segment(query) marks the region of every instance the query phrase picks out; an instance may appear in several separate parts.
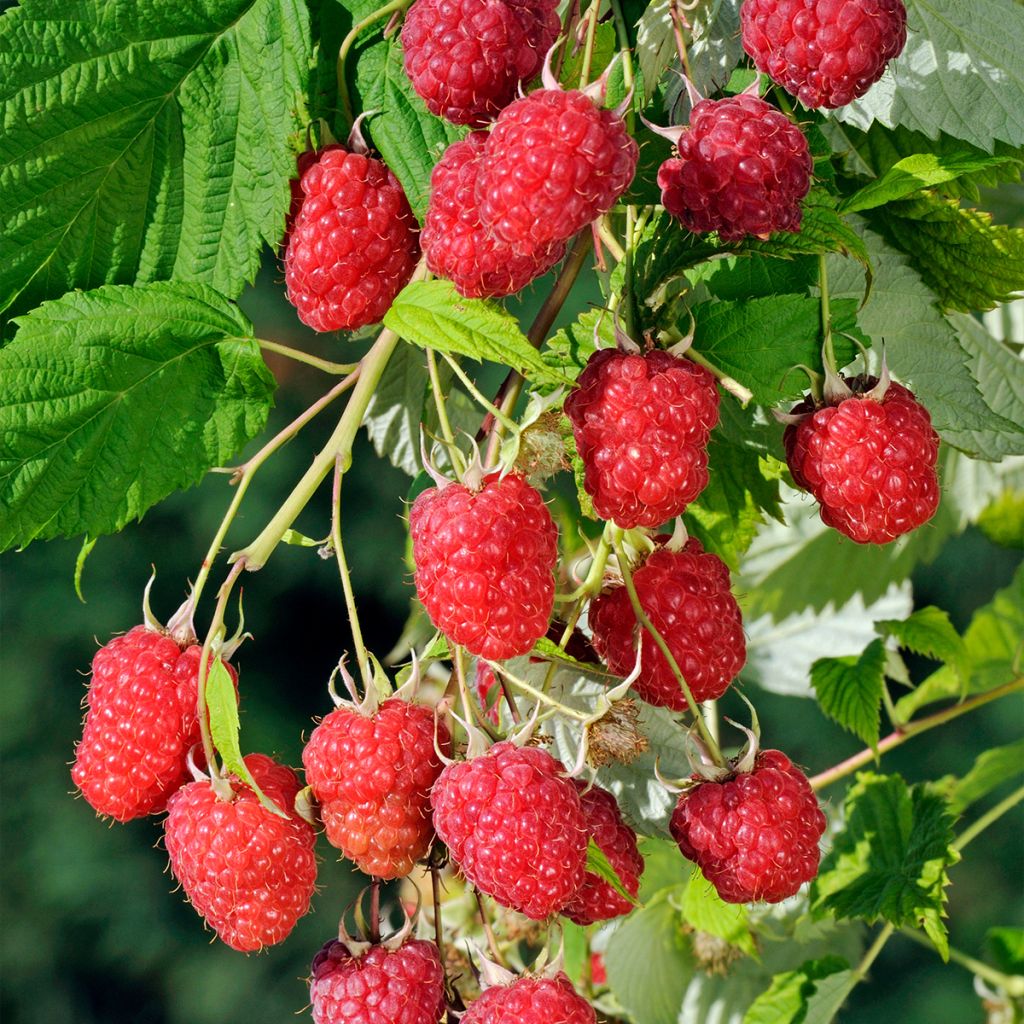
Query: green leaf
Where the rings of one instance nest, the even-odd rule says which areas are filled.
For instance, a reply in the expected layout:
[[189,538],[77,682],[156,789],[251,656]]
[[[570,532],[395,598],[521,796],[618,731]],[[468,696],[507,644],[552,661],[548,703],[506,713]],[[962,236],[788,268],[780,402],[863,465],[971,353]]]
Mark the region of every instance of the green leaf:
[[13,341],[0,350],[0,437],[0,550],[58,536],[113,533],[171,493],[195,484],[210,467],[224,464],[265,425],[274,385],[246,318],[217,292],[198,284],[166,283],[141,286],[110,286],[48,302],[17,321],[19,329]]
[[589,966],[589,941],[586,929],[563,917],[559,921],[562,937],[562,946],[565,971],[574,984],[580,985]]
[[977,525],[992,542],[1004,547],[1020,550],[1024,548],[1024,491],[1011,489],[1007,489],[994,501],[985,508],[978,519]]
[[559,330],[547,343],[541,353],[543,360],[555,373],[574,381],[597,348],[598,341],[604,347],[612,347],[615,343],[615,330],[614,319],[604,310],[587,310],[574,321]]
[[725,903],[695,865],[684,894],[681,907],[683,918],[696,930],[712,934],[743,950],[747,955],[756,956],[757,950],[750,930],[746,908],[741,905]]
[[[689,55],[694,84],[701,94],[707,96],[724,88],[729,82],[733,72],[744,56],[741,40],[739,14],[740,3],[736,0],[712,0],[706,3],[699,3],[693,12],[688,14],[692,28]],[[671,101],[672,93],[686,89],[680,77],[672,76],[666,106],[670,108],[674,105]]]
[[987,750],[978,756],[969,772],[960,779],[950,776],[937,783],[941,791],[948,794],[952,813],[957,816],[998,787],[1024,773],[1024,739],[1004,746]]
[[202,281],[233,297],[256,275],[263,245],[276,246],[282,235],[295,161],[289,137],[306,123],[305,102],[310,51],[307,8],[298,0],[217,0],[188,4],[97,3],[93,0],[26,0],[0,18],[0,101],[5,129],[0,134],[0,234],[8,245],[0,267],[0,308],[21,312],[72,289],[173,278]]
[[879,737],[879,709],[884,689],[885,649],[882,639],[873,640],[859,657],[822,658],[812,664],[811,679],[823,712],[839,724],[859,737],[870,747],[876,748]]
[[743,1024],[805,1024],[812,999],[826,988],[825,981],[835,1007],[827,1017],[819,1013],[816,1019],[823,1024],[832,1019],[855,984],[853,973],[844,959],[833,955],[819,960],[807,961],[795,970],[776,975],[772,980],[771,987],[752,1004],[743,1018]]
[[76,594],[80,601],[84,604],[85,600],[82,588],[82,580],[86,560],[91,553],[98,539],[86,536],[83,540],[82,545],[76,558],[74,577],[74,585]]
[[880,636],[894,638],[900,646],[921,656],[948,663],[961,678],[966,678],[968,657],[964,642],[950,622],[948,613],[933,606],[927,606],[916,611],[905,620],[884,620],[874,623]]
[[639,906],[638,901],[626,889],[615,869],[594,839],[590,837],[588,841],[586,863],[586,871],[593,874],[610,885],[618,894],[635,906]]
[[1017,975],[1024,975],[1024,928],[1016,927],[997,927],[989,929],[986,935],[986,939],[998,968],[1004,972]]
[[979,609],[975,614],[963,637],[968,661],[966,687],[962,687],[956,672],[949,665],[940,668],[896,704],[896,711],[902,721],[907,721],[920,708],[935,701],[984,693],[1010,682],[1019,677],[1024,659],[1024,564],[1017,569],[1010,586],[996,593],[991,603]]
[[860,99],[834,112],[832,116],[866,130],[874,119],[889,127],[901,125],[935,138],[940,130],[991,152],[997,139],[1015,146],[1024,145],[1024,70],[1018,57],[1024,48],[1024,9],[1012,0],[941,0],[907,0],[908,42],[902,55],[890,64],[887,74]]
[[949,867],[960,859],[953,845],[953,818],[946,801],[922,784],[910,789],[899,775],[882,776],[867,772],[859,774],[847,793],[844,805],[845,823],[823,863],[812,889],[812,906],[840,918],[859,918],[871,923],[883,919],[898,926],[921,926],[945,960],[948,956],[948,940],[943,920]]
[[477,360],[489,360],[521,372],[527,380],[557,385],[571,383],[568,377],[547,365],[523,334],[514,318],[502,308],[491,302],[460,297],[449,281],[413,281],[398,295],[384,319],[384,325],[419,347],[465,356]]
[[817,261],[809,256],[787,259],[755,255],[748,257],[730,257],[702,264],[690,272],[691,279],[702,281],[714,297],[723,300],[743,300],[791,294],[807,295],[810,287],[817,284],[818,274]]
[[677,57],[677,53],[670,12],[671,5],[670,0],[655,0],[646,8],[637,25],[636,57],[639,70],[644,105],[651,100],[664,73]]

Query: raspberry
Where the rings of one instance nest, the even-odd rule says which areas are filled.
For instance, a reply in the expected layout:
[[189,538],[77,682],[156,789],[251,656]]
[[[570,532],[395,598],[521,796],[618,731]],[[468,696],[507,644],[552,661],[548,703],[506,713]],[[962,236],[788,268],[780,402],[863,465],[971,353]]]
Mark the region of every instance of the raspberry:
[[435,829],[466,878],[481,891],[493,897],[499,903],[539,921],[564,908],[584,882],[587,842],[587,825],[576,789],[564,774],[563,765],[539,748],[520,748],[505,740],[493,746],[485,755],[446,766],[432,790]]
[[527,6],[501,0],[417,0],[409,10],[401,33],[405,70],[416,91],[432,113],[457,124],[480,126],[487,123],[514,99],[521,83],[534,77],[540,71],[545,55],[561,30],[556,3],[546,0]]
[[93,656],[92,679],[86,698],[88,709],[71,776],[87,801],[97,812],[123,822],[163,810],[169,796],[190,778],[187,762],[188,751],[201,740],[196,708],[200,645],[181,646],[166,633],[141,625],[108,642]]
[[411,507],[409,520],[416,566],[415,581],[418,595],[433,623],[453,641],[478,656],[499,661],[527,653],[547,630],[554,599],[553,569],[557,560],[557,530],[541,496],[520,474],[486,476],[477,492],[457,483],[424,491]]
[[307,150],[298,155],[296,163],[296,176],[290,179],[291,202],[286,219],[285,231],[281,244],[282,249],[287,247],[294,225],[302,206],[304,195],[301,182],[304,175],[321,156],[323,150]]
[[907,41],[906,10],[903,0],[745,0],[741,13],[743,46],[760,70],[797,97],[808,108],[843,106],[864,95],[882,76],[889,61],[900,55]]
[[802,419],[787,427],[784,437],[787,461],[795,483],[812,494],[820,503],[822,521],[859,543],[885,544],[923,524],[934,515],[941,497],[936,468],[939,440],[927,411],[907,388],[891,382],[880,401],[863,394],[876,386],[876,378],[858,378],[848,382],[855,396],[819,406],[809,397],[792,409]]
[[802,884],[816,877],[820,856],[818,844],[827,823],[807,779],[780,750],[766,750],[758,754],[751,772],[737,773],[723,782],[701,782],[681,795],[670,821],[670,831],[684,856],[697,864],[725,902],[735,903],[758,901],[775,903],[795,894]]
[[302,203],[291,231],[285,255],[285,273],[289,301],[296,307],[300,320],[318,332],[353,330],[380,321],[396,296],[412,276],[419,254],[416,224],[403,190],[392,172],[379,161],[334,145],[326,147],[301,177]]
[[307,912],[316,881],[315,834],[312,827],[294,813],[294,799],[302,785],[295,773],[264,754],[247,755],[244,763],[265,795],[290,815],[284,819],[264,807],[250,787],[231,776],[234,800],[220,800],[209,781],[193,782],[180,788],[168,801],[168,815],[164,823],[165,841],[173,872],[195,908],[229,947],[244,952],[255,951],[286,939],[298,919]]
[[502,111],[486,142],[477,181],[477,198],[482,223],[517,253],[530,254],[549,244],[565,240],[610,209],[630,184],[636,169],[639,150],[620,117],[610,110],[599,108],[585,93],[576,90],[540,89],[512,103]]
[[[666,642],[697,703],[721,697],[745,664],[746,651],[741,612],[731,592],[728,568],[716,555],[704,552],[698,540],[691,538],[680,552],[660,545],[632,575],[642,609]],[[592,601],[588,615],[595,646],[613,672],[626,677],[635,668],[637,636],[642,642],[641,673],[633,688],[648,703],[681,711],[689,707],[677,678],[647,629],[639,629],[625,586],[615,586]]]
[[[434,748],[435,720],[431,708],[389,698],[370,716],[344,704],[327,715],[312,733],[302,755],[307,779],[319,802],[328,840],[367,875],[387,879],[405,876],[427,852],[435,834],[430,819],[429,792],[442,768]],[[443,722],[436,723],[439,748],[450,752],[450,736]]]
[[487,136],[485,132],[474,132],[465,139],[450,146],[432,172],[430,204],[422,232],[422,244],[430,271],[451,280],[460,294],[466,297],[501,297],[517,292],[548,270],[564,256],[565,246],[562,241],[546,244],[519,256],[481,224],[475,189],[481,159]]
[[486,989],[479,999],[473,1002],[461,1019],[461,1024],[595,1024],[596,1018],[593,1008],[576,992],[567,976],[560,971],[554,978],[522,977],[506,986],[497,986]]
[[657,526],[682,513],[708,483],[707,448],[710,431],[718,421],[719,397],[713,374],[691,361],[657,349],[642,356],[605,348],[592,355],[563,407],[573,426],[577,449],[585,468],[584,485],[598,515],[624,528]]
[[750,94],[719,100],[702,100],[692,110],[689,127],[678,137],[678,158],[670,158],[660,166],[657,178],[666,210],[693,233],[717,232],[724,241],[735,241],[750,236],[766,237],[775,231],[799,232],[802,220],[801,202],[809,191],[813,164],[806,138],[796,125],[764,101]]
[[444,974],[436,946],[428,941],[410,940],[393,950],[384,945],[374,945],[362,955],[352,955],[342,941],[334,940],[328,942],[314,958],[311,971],[310,996],[314,1024],[438,1024],[445,1009]]
[[[636,833],[623,821],[617,802],[611,793],[595,785],[588,789],[585,784],[577,780],[573,781],[579,794],[588,832],[608,860],[626,891],[636,898],[645,861],[638,849]],[[592,872],[587,872],[583,885],[562,912],[575,923],[582,926],[624,915],[633,910],[633,904],[622,896],[608,883]]]

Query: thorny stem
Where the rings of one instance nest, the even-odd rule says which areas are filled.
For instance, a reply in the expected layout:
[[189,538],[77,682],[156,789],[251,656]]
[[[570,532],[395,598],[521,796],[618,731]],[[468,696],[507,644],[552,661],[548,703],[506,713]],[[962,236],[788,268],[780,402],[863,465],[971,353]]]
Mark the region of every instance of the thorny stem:
[[474,724],[486,733],[492,740],[496,739],[497,735],[491,725],[485,718],[477,702],[470,698],[465,671],[465,650],[460,646],[456,646],[454,651],[453,662],[455,670],[454,674],[456,679],[463,711],[463,717],[468,728]]
[[980,834],[1024,799],[1024,786],[1022,786],[992,808],[959,835],[952,845],[957,851],[961,851]]
[[483,928],[487,941],[488,947],[494,962],[503,967],[507,965],[498,945],[491,923],[485,909],[480,892],[474,888],[474,892]]
[[[877,757],[901,745],[912,737],[948,722],[995,700],[1024,688],[1024,675],[1002,686],[921,719],[910,722],[878,742]],[[876,750],[869,747],[810,779],[812,789],[820,790],[853,773],[876,758]]]
[[440,428],[453,468],[460,477],[466,467],[460,451],[458,450],[448,416],[438,371],[435,353],[432,349],[427,349],[427,363],[433,398]]
[[479,390],[471,379],[452,356],[447,353],[441,352],[443,357],[456,375],[472,396],[484,410],[506,429],[513,432],[518,429],[517,424],[500,409],[489,401]]
[[263,349],[275,353],[334,375],[344,375],[352,373],[359,364],[344,364],[328,361],[294,348],[278,343],[262,339],[257,339],[257,344]]
[[721,384],[724,389],[735,397],[745,406],[753,400],[753,393],[746,387],[724,372],[691,347],[686,352],[686,356],[712,373]]
[[[949,960],[962,966],[984,980],[1003,990],[1012,998],[1024,997],[1024,978],[1020,975],[1008,975],[952,947],[948,951]],[[928,938],[916,930],[909,928],[901,928],[899,934],[935,952],[935,948]]]
[[341,521],[341,492],[342,480],[341,455],[336,460],[332,491],[331,540],[340,574],[358,666],[364,686],[364,693],[368,693],[373,684],[368,657],[362,634],[349,568],[342,544]]
[[585,88],[589,82],[596,36],[599,9],[601,4],[601,0],[593,0],[584,18],[588,19],[580,79],[580,89]]
[[374,24],[410,6],[411,0],[392,0],[390,2],[372,12],[353,26],[340,45],[337,61],[337,85],[339,102],[350,126],[354,123],[354,114],[348,89],[345,67],[347,56],[362,31]]
[[728,763],[704,720],[700,707],[696,702],[681,670],[667,643],[648,616],[642,606],[636,590],[627,555],[622,544],[622,532],[617,529],[613,541],[613,545],[630,601],[637,621],[649,633],[668,663],[682,690],[701,737],[716,764],[722,767],[727,767]]

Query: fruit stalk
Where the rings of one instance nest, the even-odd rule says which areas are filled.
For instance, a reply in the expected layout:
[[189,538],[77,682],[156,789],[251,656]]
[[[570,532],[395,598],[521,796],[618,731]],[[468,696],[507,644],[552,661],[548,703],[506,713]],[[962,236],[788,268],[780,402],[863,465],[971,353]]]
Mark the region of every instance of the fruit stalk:
[[331,541],[339,569],[358,666],[364,686],[364,693],[369,691],[373,685],[373,680],[366,648],[364,642],[348,565],[343,546],[341,530],[341,487],[343,474],[341,460],[343,456],[339,455],[336,459],[332,490]]

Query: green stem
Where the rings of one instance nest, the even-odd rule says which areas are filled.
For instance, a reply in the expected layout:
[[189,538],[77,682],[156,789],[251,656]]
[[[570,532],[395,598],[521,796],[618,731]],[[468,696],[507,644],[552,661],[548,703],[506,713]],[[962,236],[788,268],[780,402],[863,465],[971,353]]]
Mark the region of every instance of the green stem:
[[583,722],[587,722],[591,719],[587,714],[562,704],[542,691],[519,679],[510,673],[501,664],[488,662],[497,675],[505,679],[515,688],[525,693],[534,699],[556,710],[560,714]]
[[[622,8],[621,0],[610,0],[614,19],[621,58],[623,62],[623,83],[628,93],[633,90],[635,83],[634,71],[627,23]],[[635,128],[635,112],[631,101],[626,112],[627,125],[630,135],[634,134]]]
[[990,826],[1024,799],[1024,786],[1022,786],[992,808],[961,833],[953,843],[954,850],[961,851]]
[[609,215],[606,215],[598,219],[597,224],[598,234],[601,240],[611,253],[617,262],[621,262],[626,255],[626,251],[616,237],[611,229],[609,221]]
[[642,627],[647,630],[669,665],[679,684],[703,741],[716,764],[722,767],[727,767],[728,763],[704,720],[700,707],[696,702],[681,670],[665,639],[654,625],[643,608],[636,590],[628,558],[621,541],[621,531],[617,530],[613,543],[620,571],[636,618]]
[[720,369],[691,347],[687,349],[685,355],[697,364],[702,366],[714,375],[724,389],[735,397],[745,406],[753,400],[754,396],[750,390]]
[[901,745],[911,738],[970,712],[986,704],[1024,688],[1024,676],[1002,686],[924,718],[910,722],[878,742],[877,750],[869,747],[810,779],[812,788],[820,790],[851,774],[881,755]]
[[[952,947],[949,950],[949,960],[962,966],[984,980],[1003,990],[1012,998],[1024,997],[1024,975],[1008,975]],[[901,928],[899,934],[935,952],[935,947],[928,938],[916,930],[909,928]]]
[[890,922],[879,932],[875,940],[866,952],[858,965],[853,972],[854,984],[864,979],[871,967],[894,932],[896,927]]
[[439,424],[452,466],[457,475],[461,477],[465,469],[465,463],[461,453],[457,447],[449,419],[439,376],[435,353],[432,349],[426,349],[427,361],[432,393]]
[[518,428],[517,424],[499,408],[490,402],[480,391],[461,367],[456,359],[447,353],[441,352],[442,356],[465,387],[482,408],[507,430],[515,432]]
[[385,19],[409,6],[412,0],[390,0],[392,1],[374,11],[353,26],[342,42],[339,51],[337,61],[337,77],[338,99],[350,125],[354,123],[354,114],[348,89],[345,67],[347,56],[361,32],[381,20]]
[[275,353],[334,375],[344,375],[352,373],[359,364],[344,364],[328,361],[285,345],[262,339],[257,339],[257,343],[261,349]]
[[589,20],[587,26],[580,80],[580,89],[585,89],[589,81],[595,44],[598,16],[601,0],[593,0],[585,17]]
[[821,324],[824,341],[823,358],[826,371],[838,372],[832,335],[832,324],[826,254],[822,253],[819,257],[819,282],[821,313]]
[[340,574],[357,661],[364,688],[364,693],[368,693],[374,684],[366,648],[364,642],[348,565],[343,546],[341,528],[341,489],[343,473],[339,456],[336,462],[332,491],[331,538]]

